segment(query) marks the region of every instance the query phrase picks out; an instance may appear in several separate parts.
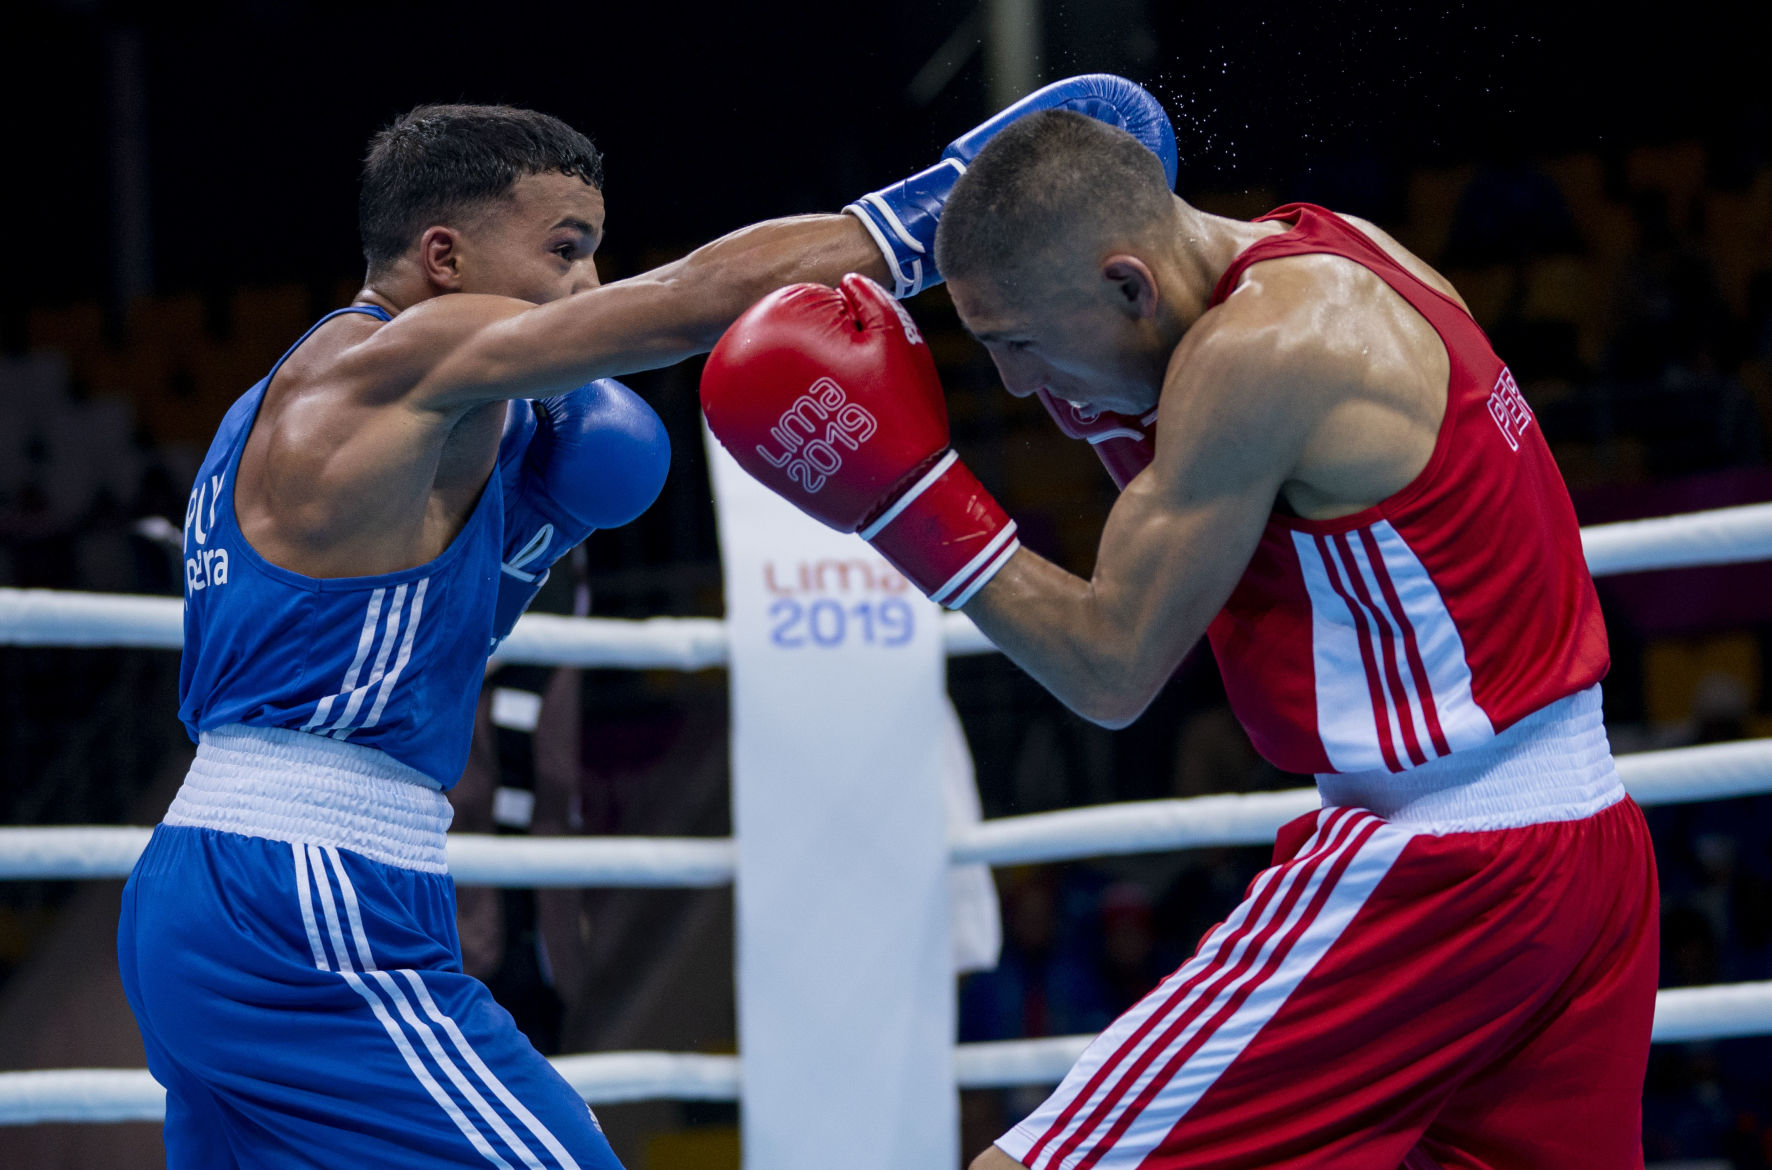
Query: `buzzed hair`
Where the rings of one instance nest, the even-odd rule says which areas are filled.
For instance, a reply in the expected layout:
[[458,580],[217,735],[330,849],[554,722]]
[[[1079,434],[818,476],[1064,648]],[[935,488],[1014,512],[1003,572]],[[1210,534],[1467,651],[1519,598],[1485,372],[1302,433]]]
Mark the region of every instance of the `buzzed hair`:
[[1170,222],[1175,210],[1164,167],[1155,154],[1127,132],[1072,111],[1050,110],[1030,114],[1002,130],[985,145],[954,188],[941,215],[936,238],[937,267],[947,279],[985,277],[1000,283],[1013,282],[1060,244],[1094,243],[1102,248],[1145,241]]
[[359,224],[364,254],[372,272],[403,255],[421,231],[433,224],[448,223],[506,196],[517,180],[536,174],[558,173],[576,177],[596,189],[603,186],[603,157],[588,138],[559,119],[532,110],[500,105],[432,104],[413,109],[373,136],[364,162],[359,199]]

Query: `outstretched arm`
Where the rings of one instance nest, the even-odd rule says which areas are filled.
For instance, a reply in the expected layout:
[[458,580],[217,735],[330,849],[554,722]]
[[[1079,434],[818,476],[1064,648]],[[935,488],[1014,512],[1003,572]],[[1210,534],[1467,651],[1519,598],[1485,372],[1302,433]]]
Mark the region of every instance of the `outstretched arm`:
[[351,355],[382,385],[408,385],[412,404],[445,411],[503,398],[532,398],[563,392],[591,380],[670,364],[708,349],[745,308],[774,288],[801,281],[834,284],[845,272],[887,273],[881,254],[856,218],[844,214],[775,219],[736,231],[658,269],[541,305],[495,296],[460,294],[434,298],[403,312]]
[[1004,126],[1036,110],[1067,108],[1127,129],[1159,155],[1172,185],[1176,168],[1173,132],[1159,102],[1132,82],[1107,75],[1085,75],[1052,84],[1022,99],[951,143],[936,166],[856,200],[842,214],[772,220],[731,234],[652,272],[538,307],[500,298],[459,295],[435,299],[408,311],[364,346],[364,361],[379,365],[374,384],[410,386],[413,404],[446,411],[497,399],[555,394],[591,379],[665,365],[709,349],[741,312],[774,289],[801,282],[834,285],[848,272],[887,282],[904,297],[940,281],[933,254],[935,228],[952,184],[984,143]]

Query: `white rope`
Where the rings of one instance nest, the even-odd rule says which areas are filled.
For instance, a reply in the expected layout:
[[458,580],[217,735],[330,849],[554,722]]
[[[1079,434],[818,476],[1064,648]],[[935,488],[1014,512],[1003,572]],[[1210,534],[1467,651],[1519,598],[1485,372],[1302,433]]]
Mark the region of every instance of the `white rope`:
[[132,826],[48,826],[0,828],[0,879],[96,879],[126,877],[148,842],[152,829]]
[[[706,618],[660,618],[629,620],[525,614],[493,657],[496,662],[592,668],[698,670],[725,666],[730,655],[725,621]],[[29,589],[0,588],[0,644],[27,646],[122,647],[176,650],[182,647],[183,602],[180,598]],[[955,656],[995,652],[995,648],[964,614],[940,614],[946,653]]]
[[1226,845],[1271,844],[1277,829],[1288,821],[1322,806],[1315,788],[1130,802],[989,820],[960,831],[951,838],[953,860],[960,863],[981,862],[999,866]]
[[[1270,844],[1280,825],[1321,805],[1315,788],[1122,803],[986,821],[959,833],[951,842],[954,862],[1005,865],[1218,846]],[[730,838],[516,837],[453,833],[447,837],[450,871],[462,885],[533,887],[715,887],[733,881],[736,848]],[[1622,755],[1616,762],[1625,787],[1643,805],[1698,802],[1772,791],[1772,740],[1763,739]],[[138,826],[0,827],[0,880],[126,877],[152,831]]]
[[538,665],[694,671],[726,665],[729,656],[727,628],[723,620],[700,618],[658,618],[635,620],[567,617],[543,614],[525,614],[495,654],[494,661]]
[[[1660,1044],[1772,1034],[1772,981],[1670,989],[1658,992],[1651,1040]],[[1006,1041],[960,1046],[956,1054],[956,1068],[961,1088],[999,1088],[1026,1085],[1057,1085],[1094,1037],[1087,1034],[1027,1040]]]
[[[516,837],[453,833],[446,837],[450,872],[462,885],[537,887],[717,887],[733,881],[736,854],[731,838],[565,837]],[[81,879],[126,877],[153,830],[139,827],[53,826],[0,828],[0,879]]]
[[[160,1121],[164,1116],[165,1092],[146,1069],[62,1069],[0,1073],[0,1125],[57,1122]],[[578,1094],[593,1106],[654,1099],[731,1101],[738,1099],[740,1078],[738,1057],[732,1056],[642,1051],[561,1056],[550,1061]]]
[[[1278,827],[1321,806],[1314,787],[1261,793],[1131,802],[988,820],[959,832],[952,840],[953,861],[1011,865],[1124,854],[1222,846],[1271,844]],[[1618,772],[1627,790],[1643,805],[1696,802],[1772,791],[1772,738],[1630,754],[1617,757]]]
[[962,1089],[1010,1088],[1025,1085],[1057,1085],[1093,1039],[1093,1035],[1069,1035],[1036,1039],[984,1042],[957,1046],[955,1063],[957,1084]]
[[[0,1073],[0,1125],[57,1122],[158,1121],[164,1114],[164,1092],[146,1070],[64,1069]],[[660,1099],[738,1101],[741,1087],[740,1057],[686,1053],[628,1052],[560,1056],[550,1061],[578,1094],[593,1105]],[[1663,990],[1658,993],[1652,1040],[1662,1043],[1772,1034],[1772,981]],[[959,1045],[954,1052],[958,1087],[972,1089],[1057,1084],[1094,1037],[1083,1035]]]
[[1658,992],[1652,1038],[1655,1042],[1670,1043],[1772,1034],[1772,981],[1747,983],[1667,989]]
[[[591,667],[697,670],[725,665],[728,655],[726,624],[718,619],[658,618],[636,621],[526,614],[500,649],[497,660],[518,663]],[[1583,528],[1583,547],[1594,576],[1689,566],[1735,563],[1772,559],[1772,504],[1755,504]],[[176,598],[0,588],[0,644],[51,646],[118,646],[177,649],[182,645],[182,601]],[[943,614],[943,635],[949,655],[987,654],[995,648],[963,614]]]
[[510,837],[450,833],[447,838],[448,865],[457,882],[464,885],[542,887],[713,887],[731,884],[736,866],[736,848],[731,838],[545,837]]
[[1640,805],[1691,803],[1772,792],[1772,739],[1755,739],[1725,743],[1620,755],[1615,759],[1622,783]]
[[0,642],[13,645],[131,647],[177,649],[182,646],[183,603],[181,598],[5,588],[0,590]]
[[559,1056],[549,1062],[588,1103],[595,1105],[659,1099],[725,1101],[739,1100],[741,1077],[738,1056],[659,1052],[632,1052]]
[[131,1070],[79,1068],[20,1072],[0,1072],[0,1124],[30,1124],[50,1122],[93,1122],[160,1121],[164,1114],[164,1091],[146,1070]]
[[1582,530],[1583,548],[1591,574],[1598,576],[1670,568],[1740,563],[1772,559],[1772,503],[1762,503],[1587,527]]

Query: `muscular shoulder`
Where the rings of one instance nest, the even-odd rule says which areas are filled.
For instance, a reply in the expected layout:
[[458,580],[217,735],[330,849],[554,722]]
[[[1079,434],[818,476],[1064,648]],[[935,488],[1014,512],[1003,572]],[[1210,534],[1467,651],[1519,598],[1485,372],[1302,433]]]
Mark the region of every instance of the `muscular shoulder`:
[[1189,331],[1170,359],[1161,398],[1157,463],[1170,466],[1175,484],[1227,483],[1252,478],[1283,480],[1289,472],[1333,396],[1331,385],[1339,379],[1321,361],[1321,348],[1300,323],[1305,313],[1295,299],[1277,295],[1275,289],[1247,285],[1228,301],[1205,314]]
[[[1182,386],[1202,379],[1219,405],[1219,415],[1286,456],[1287,501],[1301,514],[1322,518],[1358,510],[1400,489],[1426,464],[1445,410],[1449,368],[1446,347],[1432,325],[1378,275],[1354,261],[1330,254],[1305,254],[1255,263],[1227,301],[1203,316],[1177,354],[1173,370]],[[1420,264],[1420,278],[1449,292],[1451,287],[1368,224],[1353,222],[1402,263]],[[1166,390],[1163,418],[1166,430],[1171,397]]]
[[1365,343],[1358,318],[1371,299],[1360,269],[1335,257],[1308,255],[1266,261],[1252,266],[1229,298],[1199,318],[1177,349],[1170,366],[1170,377],[1237,399],[1248,406],[1258,406],[1278,392],[1296,410],[1300,398],[1358,381]]
[[1240,448],[1292,479],[1317,480],[1326,462],[1338,464],[1374,445],[1389,447],[1398,424],[1431,433],[1443,411],[1446,355],[1431,327],[1375,274],[1353,261],[1324,253],[1272,259],[1253,265],[1228,299],[1199,318],[1171,359],[1163,394],[1160,432],[1172,452],[1185,459],[1210,458],[1209,446]]
[[[1216,326],[1211,332],[1261,338],[1270,355],[1264,365],[1325,388],[1381,388],[1392,382],[1412,382],[1409,371],[1426,371],[1429,382],[1438,382],[1445,349],[1433,327],[1375,271],[1352,259],[1326,252],[1273,258],[1252,265],[1229,298],[1199,322]],[[1356,217],[1343,217],[1419,280],[1463,305],[1452,285],[1379,228]]]
[[1351,215],[1336,213],[1344,220],[1358,229],[1413,275],[1431,287],[1452,299],[1468,312],[1468,306],[1451,282],[1405,247],[1391,235],[1367,220]]
[[[318,576],[353,575],[421,562],[437,551],[424,544],[424,524],[439,504],[452,516],[463,516],[483,486],[504,410],[433,409],[417,399],[416,389],[473,320],[484,320],[485,307],[450,302],[503,300],[453,294],[418,303],[385,323],[362,313],[329,320],[291,354],[270,384],[242,457],[236,505],[249,538],[276,563]],[[349,545],[369,533],[380,543],[374,553],[359,558]],[[392,549],[390,564],[380,563],[381,545]]]
[[486,327],[530,307],[524,303],[499,297],[459,293],[430,298],[402,311],[384,325],[364,316],[343,318],[329,323],[294,355],[279,381],[320,388],[365,407],[383,406],[411,400],[427,378],[461,343]]

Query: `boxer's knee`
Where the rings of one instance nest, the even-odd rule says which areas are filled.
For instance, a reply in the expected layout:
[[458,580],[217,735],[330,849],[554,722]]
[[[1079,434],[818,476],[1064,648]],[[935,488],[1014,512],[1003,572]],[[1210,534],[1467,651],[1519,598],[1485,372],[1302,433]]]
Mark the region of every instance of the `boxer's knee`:
[[1016,1162],[995,1145],[989,1147],[971,1162],[968,1170],[1025,1170],[1021,1163]]

